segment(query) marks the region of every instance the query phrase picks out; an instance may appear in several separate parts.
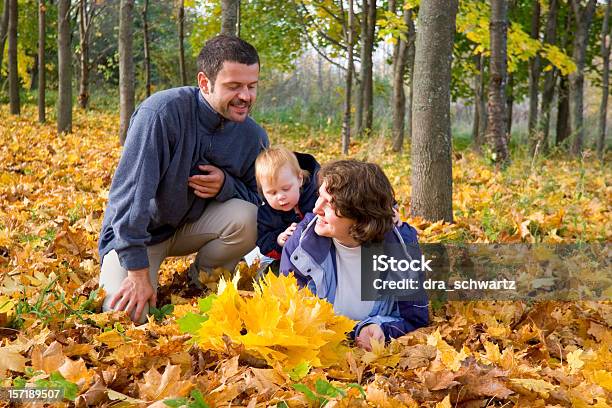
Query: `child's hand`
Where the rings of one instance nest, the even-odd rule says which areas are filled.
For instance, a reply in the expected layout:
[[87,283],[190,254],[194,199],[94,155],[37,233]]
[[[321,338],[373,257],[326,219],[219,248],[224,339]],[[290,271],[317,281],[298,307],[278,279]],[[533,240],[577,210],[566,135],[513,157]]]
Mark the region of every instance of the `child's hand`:
[[295,230],[297,226],[297,223],[292,223],[288,228],[277,237],[277,242],[279,246],[283,247],[286,242],[291,235],[292,235]]

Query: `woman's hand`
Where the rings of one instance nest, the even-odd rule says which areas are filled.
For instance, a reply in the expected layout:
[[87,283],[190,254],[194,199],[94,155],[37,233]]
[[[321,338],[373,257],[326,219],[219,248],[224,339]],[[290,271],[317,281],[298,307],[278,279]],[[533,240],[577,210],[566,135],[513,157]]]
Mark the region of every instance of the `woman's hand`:
[[297,223],[292,223],[288,228],[277,237],[277,242],[279,246],[283,247],[286,242],[291,235],[292,237],[292,235],[295,230],[297,226]]
[[372,349],[371,340],[374,339],[380,342],[384,342],[385,338],[384,333],[382,329],[379,325],[375,324],[369,324],[361,329],[357,337],[355,342],[358,347],[362,348],[367,351],[371,351]]
[[393,224],[397,227],[399,228],[402,224],[402,220],[401,222],[399,211],[397,206],[396,205],[393,209],[394,214],[393,219]]

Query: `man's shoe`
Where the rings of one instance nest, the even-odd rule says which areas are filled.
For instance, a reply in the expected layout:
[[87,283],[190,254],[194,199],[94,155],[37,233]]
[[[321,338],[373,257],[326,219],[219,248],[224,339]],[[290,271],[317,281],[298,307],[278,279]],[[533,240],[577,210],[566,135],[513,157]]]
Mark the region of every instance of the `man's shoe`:
[[188,276],[190,280],[191,284],[198,288],[199,290],[203,290],[204,289],[204,285],[202,283],[200,279],[200,271],[198,267],[196,266],[196,262],[193,262],[190,266],[188,270]]

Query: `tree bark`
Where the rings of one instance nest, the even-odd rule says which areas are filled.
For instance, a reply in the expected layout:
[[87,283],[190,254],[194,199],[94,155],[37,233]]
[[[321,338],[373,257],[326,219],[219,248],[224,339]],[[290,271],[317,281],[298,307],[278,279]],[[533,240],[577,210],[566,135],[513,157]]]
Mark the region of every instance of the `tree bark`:
[[88,6],[88,0],[79,0],[78,6],[79,24],[79,42],[80,46],[79,63],[80,70],[79,83],[78,105],[83,109],[87,109],[89,100],[88,83],[89,85],[89,23],[89,15],[87,10]]
[[342,129],[342,151],[344,155],[348,154],[350,142],[351,130],[351,99],[353,75],[353,47],[354,25],[353,0],[348,0],[348,24],[345,29],[348,53],[346,76],[346,87],[343,122]]
[[414,34],[411,30],[410,23],[412,23],[412,10],[403,10],[403,19],[409,29],[406,34],[407,42],[399,38],[394,49],[393,72],[392,118],[393,151],[398,152],[402,151],[404,138],[404,128],[406,113],[406,99],[404,87],[404,77],[408,62],[408,53],[409,49],[414,42]]
[[363,0],[364,17],[366,23],[365,26],[366,30],[362,32],[361,74],[361,94],[357,97],[362,99],[362,115],[361,122],[357,123],[359,135],[370,135],[373,123],[373,65],[372,58],[374,43],[376,20],[376,0]]
[[492,151],[494,161],[498,163],[504,163],[509,160],[509,156],[506,133],[506,117],[504,92],[507,79],[507,31],[508,25],[507,0],[491,0],[490,40],[491,46],[489,91],[488,106],[488,127],[487,138]]
[[151,95],[151,81],[150,58],[149,42],[148,29],[148,21],[147,17],[149,0],[144,0],[142,12],[143,28],[144,57],[145,81],[145,90],[147,98]]
[[452,55],[458,0],[421,0],[418,17],[418,28],[415,46],[413,118],[413,131],[411,148],[412,178],[411,212],[413,216],[419,216],[432,221],[443,220],[449,222],[453,222],[452,203],[452,166],[451,157],[452,145],[450,115],[450,92]]
[[408,35],[407,64],[406,68],[408,72],[408,78],[409,92],[407,97],[406,130],[409,139],[412,137],[413,130],[412,123],[412,108],[413,104],[414,76],[415,48],[415,44],[416,34],[414,22],[412,18],[413,11],[411,10],[409,15],[406,17],[410,18],[409,22],[405,21],[408,25],[409,30]]
[[38,15],[39,20],[38,25],[38,69],[38,119],[40,123],[44,123],[46,120],[45,103],[46,81],[45,58],[46,28],[46,9],[45,0],[39,0]]
[[486,140],[486,135],[488,120],[487,102],[486,85],[486,77],[485,73],[486,65],[486,57],[482,54],[480,54],[480,71],[478,77],[480,82],[479,89],[479,122],[478,137],[475,142],[476,150],[480,151]]
[[2,19],[0,23],[0,67],[2,67],[3,58],[5,45],[8,34],[9,10],[9,0],[4,0]]
[[18,0],[9,0],[9,7],[8,40],[8,69],[9,93],[10,113],[16,115],[20,115],[19,75],[18,70],[17,48],[18,12]]
[[233,36],[237,36],[238,30],[237,28],[238,24],[239,4],[240,4],[239,0],[221,0],[222,19],[221,24],[221,34],[229,35]]
[[359,77],[357,80],[357,88],[355,94],[355,118],[354,123],[357,135],[361,135],[363,119],[363,115],[364,101],[363,97],[364,91],[363,92],[364,84],[364,62],[366,49],[365,45],[367,29],[367,8],[368,0],[362,0],[361,8],[362,10],[360,24],[361,47],[360,48],[360,68]]
[[72,132],[72,61],[71,40],[70,17],[70,0],[58,0],[58,96],[57,119],[57,127],[59,133],[65,132],[68,133]]
[[[529,104],[528,127],[528,132],[530,143],[530,152],[533,153],[539,140],[538,117],[539,80],[540,74],[540,57],[537,55],[529,60]],[[534,39],[539,40],[540,26],[540,1],[533,1],[533,5],[532,14],[530,36]]]
[[596,4],[596,0],[589,0],[584,8],[580,4],[582,0],[570,0],[575,23],[573,50],[573,59],[576,64],[577,70],[570,75],[570,101],[571,105],[570,114],[570,121],[574,137],[572,145],[571,152],[575,157],[581,154],[584,142],[585,131],[584,126],[584,74],[587,44],[588,46],[588,32],[595,10]]
[[[549,140],[550,116],[556,80],[557,72],[556,67],[545,73],[544,86],[542,100],[540,120],[541,142],[541,151],[547,154],[549,147]],[[554,45],[556,42],[556,33],[558,9],[559,5],[558,0],[551,0],[549,6],[549,12],[544,37],[544,43]]]
[[506,89],[507,89],[506,94],[506,134],[507,144],[509,145],[511,139],[511,135],[513,115],[514,91],[514,74],[508,74],[508,79]]
[[480,55],[475,55],[472,57],[477,73],[473,78],[474,96],[473,103],[474,115],[472,131],[472,139],[475,148],[480,146],[476,146],[476,142],[479,136],[480,123],[478,122],[481,120],[480,103],[481,96],[480,93]]
[[599,114],[599,134],[597,148],[599,158],[603,159],[605,144],[607,120],[607,109],[609,89],[609,65],[610,61],[611,39],[612,32],[611,32],[609,23],[610,13],[611,1],[607,0],[607,4],[602,29],[601,56],[603,61],[602,80],[602,97]]
[[120,5],[119,40],[119,77],[120,99],[120,141],[123,146],[129,125],[129,121],[134,110],[135,101],[134,86],[134,71],[132,41],[132,28],[134,0],[121,0]]
[[555,144],[558,145],[562,144],[570,135],[570,108],[569,97],[568,78],[564,76],[560,76],[559,82],[558,93],[557,123],[556,130],[556,140]]
[[187,86],[187,79],[185,62],[184,47],[184,0],[180,0],[179,4],[178,13],[178,25],[179,47],[179,63],[181,82],[183,86]]

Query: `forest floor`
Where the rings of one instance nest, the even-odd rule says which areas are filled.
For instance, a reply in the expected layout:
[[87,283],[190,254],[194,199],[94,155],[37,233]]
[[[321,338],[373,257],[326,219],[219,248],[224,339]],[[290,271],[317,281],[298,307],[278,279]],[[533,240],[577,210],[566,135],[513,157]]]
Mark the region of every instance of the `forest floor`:
[[[187,284],[186,270],[192,258],[171,258],[162,265],[157,313],[146,325],[134,326],[123,312],[99,313],[103,291],[96,286],[99,269],[97,241],[112,176],[121,151],[117,142],[118,116],[105,113],[75,111],[73,134],[57,136],[54,123],[38,125],[34,107],[27,107],[19,118],[8,115],[7,105],[0,110],[0,386],[60,387],[64,393],[66,405],[161,406],[344,406],[474,407],[497,406],[543,407],[547,406],[608,407],[612,398],[612,303],[596,299],[611,299],[610,242],[612,235],[612,193],[610,159],[605,166],[590,151],[580,160],[569,160],[562,154],[530,159],[519,149],[509,167],[499,172],[471,150],[453,151],[453,224],[409,218],[410,153],[392,154],[389,141],[379,137],[351,142],[350,156],[380,163],[394,186],[403,219],[418,229],[420,242],[560,244],[582,244],[585,252],[605,258],[602,264],[583,254],[571,259],[571,276],[581,284],[588,281],[590,289],[578,285],[569,301],[432,301],[431,324],[367,353],[342,342],[343,355],[327,365],[305,358],[301,364],[289,364],[281,356],[301,357],[291,346],[270,345],[280,360],[263,356],[245,345],[232,344],[225,335],[214,340],[191,334],[179,318],[214,312],[197,299],[206,296]],[[319,134],[306,128],[265,124],[273,143],[313,154],[322,163],[341,157],[339,135]],[[535,254],[540,272],[555,262],[548,251],[540,250]],[[259,292],[239,291],[240,298],[268,301],[263,288]],[[529,281],[529,274],[522,278],[535,294],[547,281]],[[242,264],[242,290],[254,271]]]

